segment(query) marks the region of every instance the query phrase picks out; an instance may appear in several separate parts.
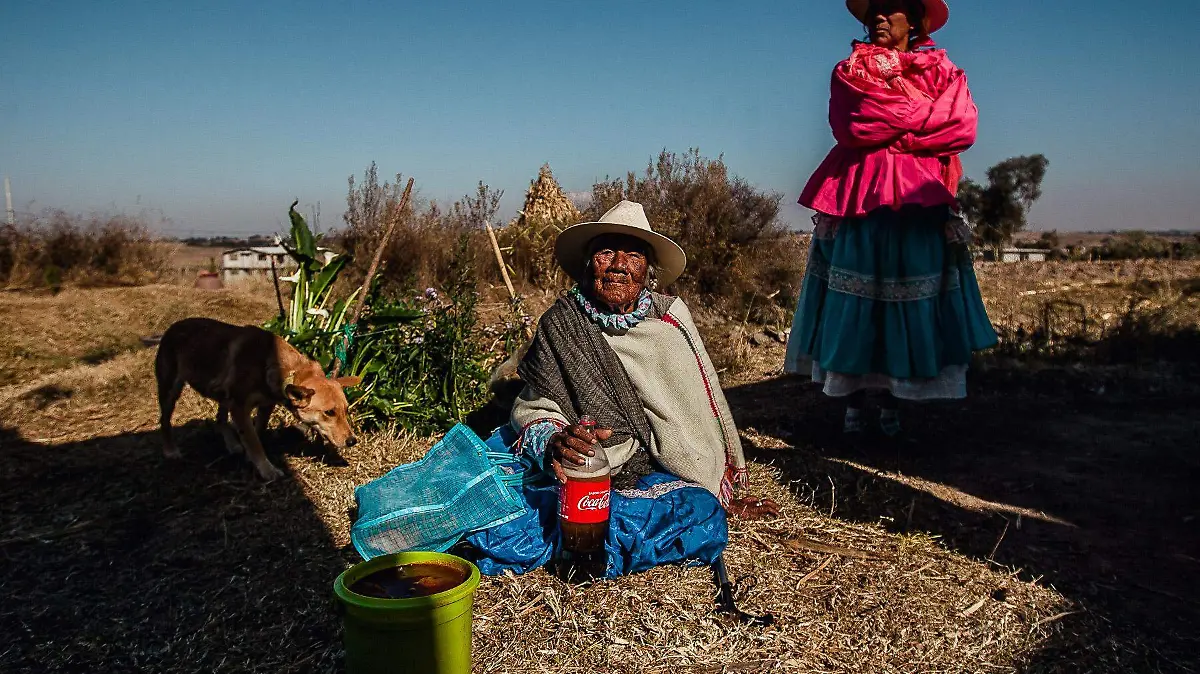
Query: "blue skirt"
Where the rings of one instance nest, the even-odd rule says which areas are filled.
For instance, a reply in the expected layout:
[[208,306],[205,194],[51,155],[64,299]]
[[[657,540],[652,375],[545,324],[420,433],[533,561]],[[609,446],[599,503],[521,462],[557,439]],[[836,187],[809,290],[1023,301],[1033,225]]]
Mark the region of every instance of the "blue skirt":
[[[607,578],[648,570],[661,564],[712,565],[723,551],[728,541],[726,514],[715,496],[705,489],[665,473],[655,472],[640,479],[634,490],[613,490],[610,508],[610,529],[606,546],[608,554]],[[543,566],[558,555],[561,545],[558,524],[558,484],[550,480],[524,486],[522,495],[528,511],[512,521],[471,534],[466,539],[478,552],[477,566],[484,575],[498,575],[507,570],[520,574]],[[506,425],[492,435],[487,444],[497,448],[512,444],[512,432]]]
[[786,370],[811,375],[824,384],[829,395],[846,395],[866,388],[885,388],[900,397],[915,399],[965,397],[965,374],[972,352],[996,345],[998,339],[984,308],[967,243],[961,236],[947,236],[953,213],[945,206],[877,210],[862,218],[843,218],[833,231],[818,229],[811,244],[809,260],[789,339]]

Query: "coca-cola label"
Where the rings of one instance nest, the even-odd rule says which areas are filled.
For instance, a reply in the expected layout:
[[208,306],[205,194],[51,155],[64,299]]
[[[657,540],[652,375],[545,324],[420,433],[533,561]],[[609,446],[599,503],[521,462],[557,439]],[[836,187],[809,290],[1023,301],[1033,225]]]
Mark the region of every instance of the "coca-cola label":
[[560,502],[559,515],[562,520],[577,524],[590,524],[606,521],[609,517],[611,494],[611,484],[608,478],[598,481],[590,481],[568,480],[560,489]]

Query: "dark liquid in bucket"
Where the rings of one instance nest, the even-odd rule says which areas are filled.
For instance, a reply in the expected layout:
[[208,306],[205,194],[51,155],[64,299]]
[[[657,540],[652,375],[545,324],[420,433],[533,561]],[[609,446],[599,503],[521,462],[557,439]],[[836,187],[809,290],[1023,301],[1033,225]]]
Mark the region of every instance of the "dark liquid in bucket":
[[350,592],[369,597],[387,599],[401,599],[428,596],[449,590],[463,583],[467,575],[457,568],[440,564],[410,564],[397,567],[391,567],[379,570],[353,583],[350,588]]

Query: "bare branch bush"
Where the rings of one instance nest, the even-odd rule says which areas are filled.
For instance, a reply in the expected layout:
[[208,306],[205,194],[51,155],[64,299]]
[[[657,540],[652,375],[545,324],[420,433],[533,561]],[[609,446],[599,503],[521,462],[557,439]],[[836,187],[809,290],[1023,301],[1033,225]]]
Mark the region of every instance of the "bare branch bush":
[[160,281],[171,271],[172,245],[155,234],[144,216],[98,214],[80,215],[57,209],[51,209],[0,228],[0,283],[8,287],[48,287],[56,289],[68,284],[85,286],[136,285]]
[[[397,212],[403,176],[396,174],[394,182],[380,182],[374,161],[365,171],[360,183],[350,176],[346,211],[343,217],[345,228],[338,234],[344,249],[353,255],[353,264],[341,282],[361,285],[370,260],[391,218],[401,218],[385,250],[379,280],[382,288],[391,291],[428,286],[444,287],[453,280],[458,260],[464,253],[458,242],[465,236],[469,242],[465,254],[477,258],[486,253],[488,244],[482,225],[495,219],[503,192],[492,189],[481,181],[474,194],[468,195],[444,208],[434,200],[425,200],[415,194],[403,212]],[[491,279],[488,265],[478,265],[482,278]]]

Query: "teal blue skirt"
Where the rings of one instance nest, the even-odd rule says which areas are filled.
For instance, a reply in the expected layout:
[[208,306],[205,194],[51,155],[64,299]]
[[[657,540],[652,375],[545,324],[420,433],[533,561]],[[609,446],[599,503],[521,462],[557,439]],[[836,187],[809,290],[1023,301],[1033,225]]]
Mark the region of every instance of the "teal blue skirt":
[[998,341],[983,304],[967,242],[958,229],[947,224],[958,221],[948,207],[906,207],[898,211],[880,209],[860,218],[847,218],[814,234],[809,260],[789,340],[786,370],[806,374],[809,368],[815,380],[823,382],[829,395],[846,395],[866,388],[884,388],[905,399],[965,397],[965,374],[972,352],[994,346]]

